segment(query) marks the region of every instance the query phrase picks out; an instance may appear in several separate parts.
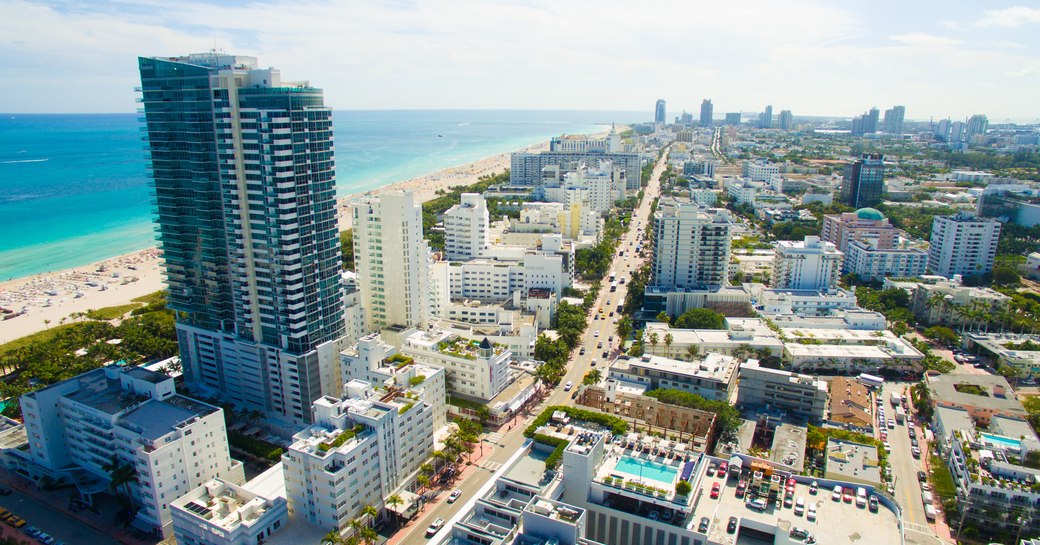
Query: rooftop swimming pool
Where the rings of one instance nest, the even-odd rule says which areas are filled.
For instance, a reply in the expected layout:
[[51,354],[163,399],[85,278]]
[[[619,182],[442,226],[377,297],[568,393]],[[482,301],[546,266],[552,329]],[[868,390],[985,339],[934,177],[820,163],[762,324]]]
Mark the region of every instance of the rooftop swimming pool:
[[614,467],[616,471],[623,472],[635,476],[653,480],[668,485],[672,484],[679,469],[662,464],[636,458],[629,456],[622,456]]
[[1021,450],[1021,441],[1016,439],[985,433],[981,433],[980,435],[984,443],[988,443],[997,447],[1017,450]]

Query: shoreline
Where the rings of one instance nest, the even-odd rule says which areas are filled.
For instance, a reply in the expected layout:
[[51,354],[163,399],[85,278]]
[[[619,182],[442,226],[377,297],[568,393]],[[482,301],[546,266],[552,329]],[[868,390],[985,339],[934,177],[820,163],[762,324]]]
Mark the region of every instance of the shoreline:
[[[15,312],[25,309],[24,313],[0,322],[0,345],[58,325],[72,313],[132,303],[131,299],[165,289],[159,248],[152,247],[81,266],[0,282],[0,308]],[[480,177],[501,172],[509,168],[511,154],[518,152],[540,152],[548,149],[550,143],[543,141],[512,151],[501,153],[367,191],[337,198],[337,217],[339,230],[350,229],[349,203],[357,198],[376,195],[395,190],[412,190],[418,202],[426,202],[436,197],[437,191],[476,183]],[[609,130],[589,135],[594,138],[606,136]],[[618,126],[619,133],[625,126]]]

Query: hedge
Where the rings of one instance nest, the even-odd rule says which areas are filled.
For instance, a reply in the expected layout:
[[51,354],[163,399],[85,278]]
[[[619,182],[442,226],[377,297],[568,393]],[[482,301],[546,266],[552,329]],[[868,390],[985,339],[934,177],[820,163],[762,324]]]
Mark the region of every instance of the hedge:
[[274,462],[279,462],[283,453],[283,449],[272,443],[233,431],[227,431],[228,441],[231,446],[243,451],[256,457],[268,460]]
[[555,469],[562,460],[563,452],[570,441],[542,434],[535,434],[533,440],[537,442],[549,445],[554,447],[553,451],[545,461],[545,465],[546,469]]
[[597,423],[605,427],[610,428],[613,435],[621,435],[628,432],[629,426],[627,422],[617,417],[603,413],[565,406],[549,406],[524,430],[524,436],[530,438],[534,438],[538,428],[544,425],[551,419],[554,412],[561,411],[565,413],[573,419]]

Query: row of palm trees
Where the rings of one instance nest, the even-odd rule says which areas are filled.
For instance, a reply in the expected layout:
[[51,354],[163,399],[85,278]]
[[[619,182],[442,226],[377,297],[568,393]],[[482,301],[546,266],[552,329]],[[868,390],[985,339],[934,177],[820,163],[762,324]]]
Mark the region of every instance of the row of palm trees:
[[[1001,334],[1006,331],[1031,332],[1036,332],[1038,328],[1037,317],[1028,315],[1021,310],[1007,306],[996,311],[988,304],[982,301],[976,300],[964,305],[956,304],[949,300],[947,294],[937,292],[928,296],[925,303],[930,312],[929,318],[945,316],[949,311],[960,319],[961,332],[974,331],[982,331],[989,332],[990,328],[999,325]],[[930,318],[929,322],[939,321]]]

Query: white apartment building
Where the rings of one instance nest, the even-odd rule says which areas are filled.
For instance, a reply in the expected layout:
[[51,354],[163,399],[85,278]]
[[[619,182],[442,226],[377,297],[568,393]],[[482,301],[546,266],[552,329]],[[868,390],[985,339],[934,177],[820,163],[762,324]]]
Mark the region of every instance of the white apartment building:
[[977,217],[973,214],[962,211],[950,216],[936,216],[933,221],[928,260],[928,272],[950,278],[955,275],[970,276],[982,275],[992,271],[1000,233],[1001,225],[996,219]]
[[488,302],[511,300],[518,294],[524,300],[531,289],[550,290],[558,298],[564,289],[571,286],[571,271],[567,270],[563,257],[559,255],[548,255],[532,252],[517,260],[476,259],[464,262],[438,262],[433,265],[433,277],[435,282],[443,285],[438,287],[439,292],[446,294],[451,300],[472,299]]
[[604,222],[601,216],[584,203],[572,203],[567,205],[555,202],[530,202],[523,205],[519,218],[511,219],[507,229],[500,237],[500,241],[507,245],[521,245],[531,247],[537,246],[543,234],[559,234],[566,240],[592,239],[597,242],[602,234]]
[[843,312],[857,309],[857,300],[854,292],[838,288],[830,291],[816,290],[765,289],[761,284],[750,285],[749,292],[757,300],[756,310],[765,315],[791,315],[807,317],[832,315],[838,312]]
[[545,199],[551,202],[559,202],[567,204],[586,201],[591,209],[600,214],[608,213],[616,201],[624,198],[627,183],[625,172],[622,168],[615,168],[608,162],[602,162],[596,167],[582,167],[573,172],[565,172],[560,187],[545,187],[544,192]]
[[1007,307],[1011,300],[1009,296],[987,287],[964,286],[958,279],[944,280],[933,283],[920,283],[912,290],[911,307],[917,319],[926,324],[939,324],[952,327],[968,323],[977,319],[962,312],[966,309],[983,310],[992,316],[999,316]]
[[808,236],[802,241],[777,241],[772,278],[772,288],[777,289],[810,290],[831,290],[837,287],[843,255],[832,243],[822,241],[816,236]]
[[342,530],[367,504],[382,509],[386,499],[405,484],[433,452],[433,413],[429,405],[400,391],[376,392],[368,382],[355,380],[346,384],[344,398],[326,396],[315,401],[313,408],[314,425],[296,434],[292,443],[282,458],[290,516],[301,518],[325,530]]
[[124,485],[137,510],[134,526],[169,537],[172,532],[170,505],[175,499],[215,477],[239,484],[245,479],[242,464],[230,458],[222,409],[175,393],[173,378],[138,367],[125,368],[111,364],[20,397],[20,401],[29,443],[29,473],[38,479],[46,476],[57,481],[80,483],[80,492],[87,496],[109,490],[110,473],[107,467],[114,462],[134,469],[137,479]]
[[450,393],[485,401],[490,400],[508,386],[512,379],[509,364],[513,353],[504,347],[495,345],[485,337],[482,341],[467,339],[449,331],[417,331],[407,337],[402,347],[402,355],[413,357],[417,363],[443,368],[446,372],[447,389]]
[[562,135],[559,137],[555,137],[550,140],[550,151],[558,152],[579,153],[601,152],[602,153],[619,153],[624,151],[624,147],[620,136],[616,131],[615,127],[612,125],[611,129],[606,138],[591,138],[587,135]]
[[753,181],[768,182],[772,182],[773,178],[778,178],[780,174],[780,165],[763,161],[745,161],[743,167],[743,176]]
[[725,184],[727,195],[738,205],[745,205],[754,207],[756,203],[756,194],[765,188],[745,180],[737,179],[732,180],[728,180]]
[[698,205],[708,207],[717,206],[719,191],[713,189],[699,188],[694,188],[690,190],[690,197],[692,201]]
[[344,289],[344,335],[341,341],[345,346],[349,346],[356,342],[365,332],[365,314],[362,305],[362,297],[358,287],[357,274],[351,271],[342,271],[341,278]]
[[737,394],[737,405],[760,406],[783,410],[814,421],[822,420],[827,409],[828,395],[827,382],[813,377],[760,366],[758,360],[750,359],[740,365],[739,375],[740,385]]
[[429,302],[432,296],[429,284],[430,249],[423,238],[421,204],[416,201],[411,191],[390,191],[373,198],[368,198],[352,204],[355,260],[365,317],[367,331],[376,331],[391,325],[418,326],[426,323],[430,315]]
[[725,286],[728,280],[731,234],[733,223],[730,213],[723,209],[702,208],[693,203],[669,198],[660,199],[658,208],[654,215],[654,251],[651,286],[670,290],[683,289],[701,289]]
[[728,401],[736,384],[737,372],[737,361],[734,357],[715,353],[709,353],[692,362],[645,354],[641,358],[619,357],[608,369],[606,377],[643,387],[647,390],[662,388],[675,389],[699,395],[708,400]]
[[397,347],[384,341],[377,332],[363,337],[352,347],[340,353],[340,358],[344,384],[357,380],[386,388],[401,391],[429,406],[433,419],[434,430],[438,430],[447,424],[446,409],[446,374],[443,368],[415,362],[414,358],[400,354]]
[[256,545],[263,542],[288,522],[287,500],[281,496],[265,497],[244,487],[221,479],[215,478],[190,491],[170,504],[174,534],[178,545]]
[[880,280],[886,277],[908,278],[917,277],[925,274],[928,261],[928,253],[918,249],[879,249],[869,242],[854,240],[849,242],[845,251],[843,266],[843,272],[856,274],[859,279],[866,281]]
[[445,234],[445,259],[449,261],[464,261],[478,257],[489,248],[489,229],[490,221],[489,214],[484,197],[478,193],[463,193],[459,204],[453,206],[443,214],[443,219]]

